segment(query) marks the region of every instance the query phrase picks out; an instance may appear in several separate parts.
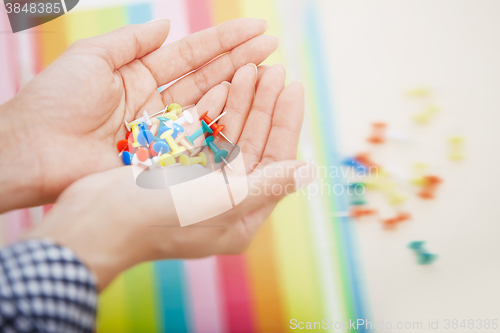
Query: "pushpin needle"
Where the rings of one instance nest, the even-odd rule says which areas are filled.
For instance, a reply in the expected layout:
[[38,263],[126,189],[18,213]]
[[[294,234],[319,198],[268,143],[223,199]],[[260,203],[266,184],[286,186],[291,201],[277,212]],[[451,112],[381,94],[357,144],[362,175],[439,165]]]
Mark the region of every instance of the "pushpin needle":
[[[207,126],[209,127],[215,123],[223,116],[227,113],[227,111],[225,112],[220,115]],[[222,132],[219,132],[219,134],[221,134],[225,140],[227,140],[234,148],[235,146],[235,144],[230,141]]]
[[219,134],[223,136],[223,138],[229,142],[234,148],[235,146],[235,144],[230,141],[222,132],[219,132]]
[[227,161],[225,160],[227,159],[223,158],[222,159],[227,166],[231,171],[234,171]]
[[227,113],[227,111],[221,114],[214,120],[209,124],[208,123],[208,127],[209,127],[215,123],[223,116]]

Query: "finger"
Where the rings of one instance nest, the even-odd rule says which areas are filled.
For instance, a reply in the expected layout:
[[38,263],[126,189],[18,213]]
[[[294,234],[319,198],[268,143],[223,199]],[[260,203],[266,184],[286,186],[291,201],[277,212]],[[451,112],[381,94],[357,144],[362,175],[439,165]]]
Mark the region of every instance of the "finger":
[[263,35],[254,38],[237,47],[200,69],[192,73],[181,79],[163,91],[162,94],[165,105],[174,102],[184,105],[194,104],[212,87],[224,81],[230,81],[234,75],[235,71],[242,66],[249,63],[259,63],[266,59],[276,48],[278,44],[278,40],[276,36]]
[[247,170],[251,171],[255,163],[260,161],[263,154],[269,133],[271,128],[273,113],[279,96],[284,87],[284,82],[286,76],[284,66],[280,64],[276,64],[270,68],[264,73],[257,90],[253,105],[244,127],[243,131],[238,142],[245,159]]
[[219,115],[222,111],[227,100],[231,85],[229,82],[224,82],[209,90],[199,101],[196,106],[198,116],[201,116],[203,113],[208,111],[208,115],[212,120]]
[[303,161],[289,160],[270,164],[264,167],[260,167],[256,169],[249,175],[248,179],[250,191],[242,204],[242,209],[246,212],[253,212],[275,204],[285,197],[309,185],[315,179],[317,172],[316,167]]
[[284,160],[291,160],[296,158],[298,143],[304,115],[304,91],[301,82],[293,82],[282,91],[278,99],[272,121],[272,126],[263,156],[262,161],[263,164]]
[[258,71],[257,78],[255,86],[256,90],[257,89],[261,79],[264,73],[270,66],[266,65],[261,65],[259,66],[258,67]]
[[70,48],[70,52],[81,52],[82,50],[86,52],[94,53],[107,61],[111,70],[117,69],[124,65],[129,63],[138,58],[141,58],[155,50],[159,49],[167,37],[170,29],[170,20],[166,19],[159,20],[137,25],[130,25],[110,32],[102,35],[86,39],[79,40]]
[[163,101],[154,81],[151,77],[148,69],[144,67],[140,60],[135,60],[128,64],[119,68],[116,73],[119,73],[120,81],[124,82],[123,87],[126,98],[126,107],[125,120],[130,121],[142,116],[143,110],[147,110],[149,114],[152,114],[163,109],[164,109]]
[[[232,81],[231,87],[226,105],[223,112],[227,112],[220,120],[217,124],[225,126],[224,133],[232,142],[237,142],[240,136],[251,108],[255,92],[255,82],[257,74],[257,68],[255,64],[248,64],[237,70]],[[225,140],[218,137],[218,141]]]
[[[197,119],[205,112],[208,111],[208,115],[213,119],[219,115],[222,111],[226,102],[228,96],[230,84],[227,81],[216,86],[209,91],[203,96],[196,106],[196,111],[193,115],[195,121],[191,124],[184,124],[186,134],[189,135],[195,132],[201,126],[201,122]],[[202,136],[198,137],[194,142],[194,147],[202,147],[203,142],[205,138],[203,134]]]
[[166,84],[200,67],[214,58],[231,50],[241,44],[255,37],[264,33],[267,29],[267,22],[261,19],[245,18],[241,18],[223,23],[215,27],[204,30],[193,34],[173,43],[169,44],[141,59],[144,64],[148,67],[156,81],[158,86]]

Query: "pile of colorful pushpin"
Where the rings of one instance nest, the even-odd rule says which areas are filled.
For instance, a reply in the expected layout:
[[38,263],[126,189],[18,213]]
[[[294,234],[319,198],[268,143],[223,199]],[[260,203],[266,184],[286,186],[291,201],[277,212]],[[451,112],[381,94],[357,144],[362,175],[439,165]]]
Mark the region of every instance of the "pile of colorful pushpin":
[[[143,116],[129,123],[124,121],[128,131],[124,140],[120,140],[117,144],[117,148],[120,153],[120,157],[125,165],[166,167],[179,164],[189,166],[196,164],[207,166],[207,155],[200,151],[206,146],[212,151],[215,163],[223,162],[231,169],[226,159],[230,153],[226,150],[220,149],[214,141],[216,136],[220,135],[234,146],[232,142],[221,132],[225,125],[218,125],[217,122],[225,113],[213,120],[208,117],[206,111],[199,119],[202,125],[191,134],[187,134],[183,125],[194,123],[193,115],[188,110],[184,111],[178,103],[171,103],[163,110],[151,115],[144,111]],[[195,147],[194,142],[197,138],[207,135],[203,142],[203,147]]]

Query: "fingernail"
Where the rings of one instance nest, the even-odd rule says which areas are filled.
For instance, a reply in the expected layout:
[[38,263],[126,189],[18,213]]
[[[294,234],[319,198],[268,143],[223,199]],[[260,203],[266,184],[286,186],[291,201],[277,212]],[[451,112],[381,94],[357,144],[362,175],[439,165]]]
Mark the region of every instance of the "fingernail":
[[262,23],[263,21],[266,26],[267,27],[268,27],[268,23],[267,20],[263,19],[261,19]]
[[316,177],[316,168],[314,165],[307,163],[294,171],[295,191],[299,190],[311,184]]
[[231,83],[227,81],[223,81],[222,83],[221,81],[221,84],[225,84],[226,86],[231,87]]
[[258,72],[256,64],[252,63],[248,63],[247,66],[250,66],[254,67],[256,75],[257,75],[257,70]]
[[161,21],[166,21],[170,22],[172,20],[165,18],[157,18],[159,19],[154,19],[149,21],[148,23],[156,22]]
[[285,73],[286,71],[286,70],[285,66],[281,63],[276,63],[272,66],[280,67]]

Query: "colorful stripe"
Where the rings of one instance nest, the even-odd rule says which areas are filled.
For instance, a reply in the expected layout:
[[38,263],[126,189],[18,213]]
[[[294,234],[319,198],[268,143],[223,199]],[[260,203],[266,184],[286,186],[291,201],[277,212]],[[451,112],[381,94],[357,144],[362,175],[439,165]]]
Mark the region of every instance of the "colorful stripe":
[[10,244],[16,241],[21,235],[23,231],[30,227],[31,221],[30,215],[28,209],[21,209],[6,213],[5,216],[6,229],[5,234],[5,240],[6,244]]
[[160,293],[156,290],[155,281],[156,283],[155,268],[152,262],[141,264],[124,273],[124,281],[126,309],[127,327],[128,331],[133,332],[142,332],[146,333],[153,332],[159,332],[160,325],[157,314],[158,310],[158,297]]
[[253,323],[256,332],[284,332],[283,325],[284,319],[282,295],[280,287],[280,282],[278,278],[277,258],[274,239],[273,225],[274,223],[272,219],[268,219],[261,228],[246,253],[246,257],[250,292],[253,297],[252,312],[254,316]]
[[99,300],[97,324],[96,328],[97,332],[119,332],[124,333],[133,332],[127,328],[129,328],[128,319],[128,315],[126,311],[126,304],[130,300],[126,299],[124,273],[115,278],[112,282],[99,296]]
[[221,294],[215,256],[203,259],[195,260],[189,260],[185,261],[189,291],[189,298],[191,306],[191,313],[193,324],[192,331],[197,333],[212,332],[226,332],[224,313],[219,295]]
[[16,86],[14,76],[11,69],[12,67],[11,58],[10,56],[11,52],[9,52],[10,46],[9,39],[11,39],[12,35],[4,32],[11,31],[9,26],[8,19],[6,12],[0,9],[0,73],[3,73],[0,77],[0,104],[5,102],[14,96]]
[[184,332],[188,332],[190,317],[187,311],[188,307],[188,303],[187,290],[185,290],[185,276],[184,263],[178,260],[157,261],[154,266],[156,274],[155,274],[158,291],[158,296],[160,296],[160,301],[158,314],[160,319],[163,323],[163,328],[161,332],[171,331],[180,333]]
[[250,332],[254,332],[252,308],[252,298],[249,291],[247,275],[246,263],[244,254],[237,256],[217,256],[217,264],[220,274],[221,296],[223,303],[223,309],[226,314],[226,325],[228,332],[239,332],[243,333]]
[[189,22],[188,18],[187,7],[185,1],[173,0],[166,0],[162,1],[158,1],[153,4],[153,14],[155,19],[169,18],[171,21],[169,34],[167,38],[166,43],[170,43],[174,41],[178,40],[184,37],[189,34]]
[[[326,54],[321,39],[321,30],[318,25],[319,17],[317,7],[311,4],[306,11],[306,40],[311,48],[305,48],[313,51],[309,53],[308,66],[316,88],[312,95],[316,99],[320,113],[318,123],[321,128],[321,139],[317,148],[325,152],[324,157],[325,165],[332,166],[340,166],[340,157],[336,148],[337,138],[333,127],[335,123],[332,115],[333,105],[331,98],[331,91],[328,78],[326,76],[328,64],[325,58]],[[348,310],[348,317],[353,320],[366,317],[360,285],[357,261],[357,254],[354,249],[354,228],[349,218],[332,218],[335,229],[337,243],[341,248],[342,257],[343,287],[347,292],[348,297],[344,300]],[[329,195],[331,206],[335,209],[343,211],[347,209],[344,196]],[[336,179],[330,178],[332,187],[336,184]],[[320,143],[330,142],[328,148]]]

